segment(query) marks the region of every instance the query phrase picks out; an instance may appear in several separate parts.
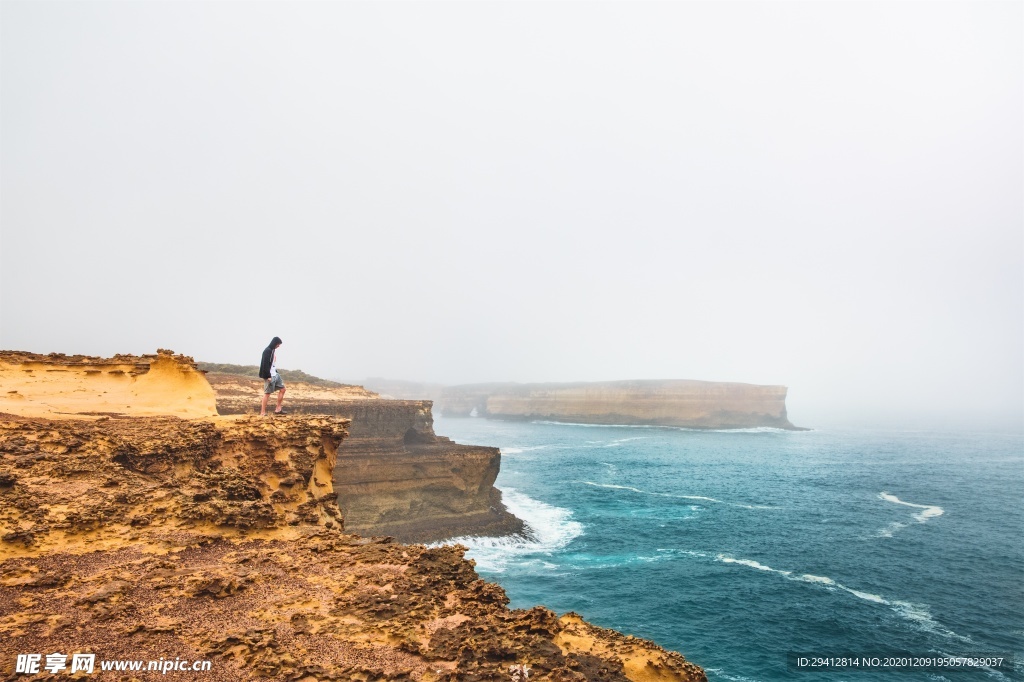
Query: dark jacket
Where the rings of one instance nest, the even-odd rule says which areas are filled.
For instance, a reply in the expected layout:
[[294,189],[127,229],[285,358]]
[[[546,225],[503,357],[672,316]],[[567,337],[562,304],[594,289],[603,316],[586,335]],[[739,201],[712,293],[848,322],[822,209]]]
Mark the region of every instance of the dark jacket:
[[271,378],[270,370],[273,363],[274,351],[283,342],[280,338],[275,336],[272,340],[268,347],[263,350],[259,373],[259,377],[263,379],[267,379]]

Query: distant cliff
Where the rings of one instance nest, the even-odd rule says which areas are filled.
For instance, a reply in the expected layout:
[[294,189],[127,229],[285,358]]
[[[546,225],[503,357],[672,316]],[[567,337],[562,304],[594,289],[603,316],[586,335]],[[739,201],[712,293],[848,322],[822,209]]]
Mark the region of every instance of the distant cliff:
[[438,404],[438,411],[446,417],[475,416],[514,420],[542,420],[594,424],[653,425],[711,429],[765,427],[797,429],[788,419],[785,402],[787,387],[688,380],[651,380],[583,383],[518,384],[481,384],[446,387],[442,390]]
[[[333,486],[345,519],[345,530],[366,535],[390,535],[402,541],[427,542],[465,535],[503,535],[522,531],[522,522],[506,511],[494,483],[500,468],[500,453],[498,448],[458,444],[434,433],[430,400],[387,400],[356,386],[327,387],[287,381],[286,408],[294,414],[336,415],[350,420],[349,436],[340,447],[333,475]],[[258,411],[262,382],[242,376],[210,372],[207,378],[217,394],[217,408],[220,414],[251,414]]]

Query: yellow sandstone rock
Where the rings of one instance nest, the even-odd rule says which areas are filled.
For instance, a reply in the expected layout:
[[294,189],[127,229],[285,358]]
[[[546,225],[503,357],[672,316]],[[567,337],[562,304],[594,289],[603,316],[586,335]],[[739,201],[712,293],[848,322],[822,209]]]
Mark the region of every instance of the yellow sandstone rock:
[[84,356],[47,355],[10,351],[0,351],[0,412],[28,416],[43,416],[53,418],[88,415],[121,414],[136,416],[171,415],[186,418],[210,417],[216,415],[216,397],[209,383],[191,358],[159,349],[156,355],[117,355],[109,359]]

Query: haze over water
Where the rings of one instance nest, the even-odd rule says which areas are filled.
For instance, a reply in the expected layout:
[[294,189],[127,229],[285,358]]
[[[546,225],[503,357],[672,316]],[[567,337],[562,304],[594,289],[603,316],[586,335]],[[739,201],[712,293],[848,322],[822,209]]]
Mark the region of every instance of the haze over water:
[[450,383],[690,379],[787,385],[793,423],[817,426],[841,421],[902,426],[909,417],[1021,426],[1024,412],[1024,64],[1020,2],[637,2],[195,3],[35,2],[0,2],[0,348],[105,355],[170,348],[204,361],[253,364],[271,336],[285,339],[281,366],[339,380],[378,377]]

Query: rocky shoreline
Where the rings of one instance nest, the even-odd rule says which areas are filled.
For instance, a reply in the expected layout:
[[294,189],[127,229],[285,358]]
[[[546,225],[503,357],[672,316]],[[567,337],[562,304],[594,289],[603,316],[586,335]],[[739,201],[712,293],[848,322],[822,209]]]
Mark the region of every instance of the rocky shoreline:
[[[0,546],[0,667],[5,679],[52,679],[52,674],[23,675],[14,672],[15,657],[23,653],[94,653],[98,660],[198,659],[209,662],[217,680],[418,680],[475,681],[511,679],[511,665],[530,669],[530,680],[573,681],[706,680],[702,669],[650,642],[589,625],[575,613],[559,616],[544,608],[509,610],[503,589],[479,578],[461,546],[402,545],[387,537],[363,537],[349,533],[334,487],[334,469],[355,422],[337,415],[296,414],[272,419],[241,415],[183,418],[166,415],[73,415],[58,400],[57,384],[51,381],[46,415],[33,415],[28,381],[17,398],[0,398]],[[191,359],[171,356],[180,375],[166,374],[160,383],[169,411],[178,410],[171,384],[192,385],[196,371]],[[59,367],[75,393],[91,380],[89,359]],[[0,367],[3,377],[22,370],[19,358]],[[171,670],[167,679],[195,679],[195,673]],[[147,676],[108,673],[102,679],[143,679]],[[150,371],[144,357],[135,363],[140,376]],[[195,394],[182,395],[179,403],[194,408]],[[113,374],[103,385],[126,378]],[[18,413],[3,409],[17,403]]]

